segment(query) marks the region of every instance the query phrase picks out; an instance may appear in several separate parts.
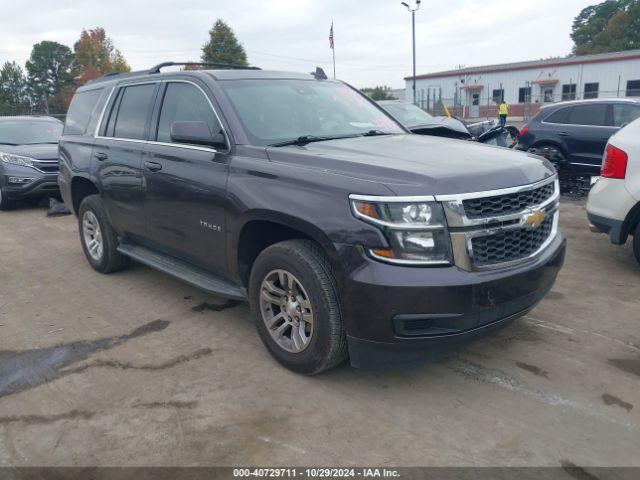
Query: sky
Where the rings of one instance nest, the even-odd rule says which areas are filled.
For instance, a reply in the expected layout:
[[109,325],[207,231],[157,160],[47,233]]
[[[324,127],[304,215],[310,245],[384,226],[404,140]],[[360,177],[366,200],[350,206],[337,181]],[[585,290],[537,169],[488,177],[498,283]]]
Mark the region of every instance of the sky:
[[[321,65],[330,77],[333,71],[332,56],[328,40],[330,25],[334,22],[337,77],[360,88],[377,85],[404,88],[404,79],[412,70],[411,37],[411,14],[396,0],[267,0],[259,2],[220,0],[4,0],[0,20],[0,63],[13,59],[23,66],[28,58],[33,44],[43,40],[57,41],[72,48],[82,30],[102,26],[134,70],[144,69],[164,61],[192,61],[200,58],[202,44],[207,40],[209,30],[217,18],[221,18],[231,26],[246,50],[251,64],[267,69],[309,72]],[[525,2],[510,0],[424,0],[416,14],[417,74],[451,69],[461,65],[472,66],[538,59],[569,54],[573,45],[569,36],[573,19],[583,8],[600,0],[540,0]],[[405,0],[413,5],[416,0]]]

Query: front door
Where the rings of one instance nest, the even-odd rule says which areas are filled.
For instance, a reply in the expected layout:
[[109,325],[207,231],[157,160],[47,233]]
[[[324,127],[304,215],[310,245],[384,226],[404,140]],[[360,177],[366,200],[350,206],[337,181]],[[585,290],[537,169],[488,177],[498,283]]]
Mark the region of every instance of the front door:
[[228,154],[209,147],[174,143],[170,135],[171,125],[175,122],[205,122],[213,134],[222,131],[220,122],[202,86],[187,81],[168,81],[162,86],[158,110],[154,117],[153,141],[149,142],[143,160],[145,192],[145,213],[148,239],[159,249],[209,270],[223,272],[226,264],[225,231],[226,185]]
[[148,131],[149,120],[159,82],[117,87],[112,96],[112,100],[108,106],[93,149],[92,165],[101,187],[103,201],[111,224],[118,234],[123,235],[144,236],[146,228],[143,211],[144,194],[142,188],[143,177],[141,168],[142,156]]

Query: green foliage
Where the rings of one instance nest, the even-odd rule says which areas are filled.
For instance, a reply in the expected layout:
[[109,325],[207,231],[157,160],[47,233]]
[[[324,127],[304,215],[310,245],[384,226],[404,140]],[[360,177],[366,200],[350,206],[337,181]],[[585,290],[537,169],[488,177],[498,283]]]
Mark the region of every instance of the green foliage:
[[28,79],[31,90],[37,103],[41,103],[45,112],[49,114],[49,98],[53,97],[60,93],[62,89],[73,83],[73,65],[74,59],[73,54],[67,46],[51,41],[43,41],[34,45],[31,54],[30,58],[26,63],[26,67],[28,74]]
[[106,34],[104,28],[99,27],[94,29],[81,31],[80,39],[74,44],[74,52],[78,76],[77,83],[81,85],[85,84],[89,80],[94,79],[108,73],[116,72],[121,73],[130,71],[130,67],[119,50],[114,46],[112,41]]
[[220,63],[244,66],[248,65],[246,53],[242,45],[237,39],[232,29],[222,20],[218,19],[209,33],[209,40],[202,48],[202,62]]
[[28,82],[24,72],[20,66],[15,62],[6,62],[0,70],[0,115],[19,115],[29,113],[31,109],[30,94]]
[[601,3],[587,7],[581,11],[574,21],[571,36],[575,44],[574,49],[574,54],[589,54],[628,50],[640,48],[640,0],[607,0]]
[[375,101],[386,100],[390,100],[395,99],[391,93],[391,88],[387,86],[377,86],[373,88],[364,88],[360,90]]

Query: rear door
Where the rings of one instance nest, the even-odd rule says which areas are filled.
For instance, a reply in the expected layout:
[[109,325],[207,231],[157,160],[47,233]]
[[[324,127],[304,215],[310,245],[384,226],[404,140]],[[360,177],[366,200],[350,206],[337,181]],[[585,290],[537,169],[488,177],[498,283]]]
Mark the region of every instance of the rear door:
[[154,116],[152,132],[143,163],[146,192],[145,199],[145,213],[148,236],[156,248],[212,271],[224,272],[226,263],[225,240],[225,213],[228,152],[205,146],[174,143],[169,132],[174,122],[205,122],[213,134],[223,130],[220,120],[208,95],[206,86],[196,81],[168,80],[163,83]]
[[149,133],[150,118],[160,82],[146,82],[119,86],[114,89],[97,136],[93,152],[93,169],[100,184],[104,203],[112,226],[120,235],[144,236],[146,229],[143,206],[144,194],[143,189],[142,156]]
[[571,163],[579,167],[584,167],[588,169],[599,170],[606,143],[610,137],[617,129],[612,126],[610,105],[606,103],[587,103],[589,104],[574,105],[569,116],[568,125],[559,126],[558,135],[563,138],[569,154]]

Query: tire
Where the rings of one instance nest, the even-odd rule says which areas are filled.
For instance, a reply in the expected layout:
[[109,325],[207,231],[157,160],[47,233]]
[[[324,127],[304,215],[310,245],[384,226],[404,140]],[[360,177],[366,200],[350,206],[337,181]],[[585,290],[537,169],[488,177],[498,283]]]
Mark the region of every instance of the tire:
[[259,335],[270,353],[280,364],[297,373],[312,375],[328,370],[342,363],[347,357],[347,345],[337,286],[328,258],[318,245],[308,240],[290,240],[271,245],[259,255],[252,268],[249,285],[249,295],[251,310]]
[[640,264],[640,224],[639,222],[634,233],[633,240],[633,251],[636,259]]
[[[105,274],[121,270],[129,266],[131,260],[117,251],[118,244],[116,235],[108,221],[101,199],[99,195],[92,195],[85,198],[81,203],[79,208],[78,219],[80,240],[86,257],[91,266],[97,271]],[[96,243],[91,243],[92,238]]]
[[4,192],[1,186],[0,187],[0,211],[5,211],[9,210],[13,207],[13,203],[8,197],[5,191]]
[[531,152],[544,157],[553,165],[555,169],[559,172],[567,167],[567,162],[566,157],[562,151],[554,145],[546,144],[541,144],[528,150]]

